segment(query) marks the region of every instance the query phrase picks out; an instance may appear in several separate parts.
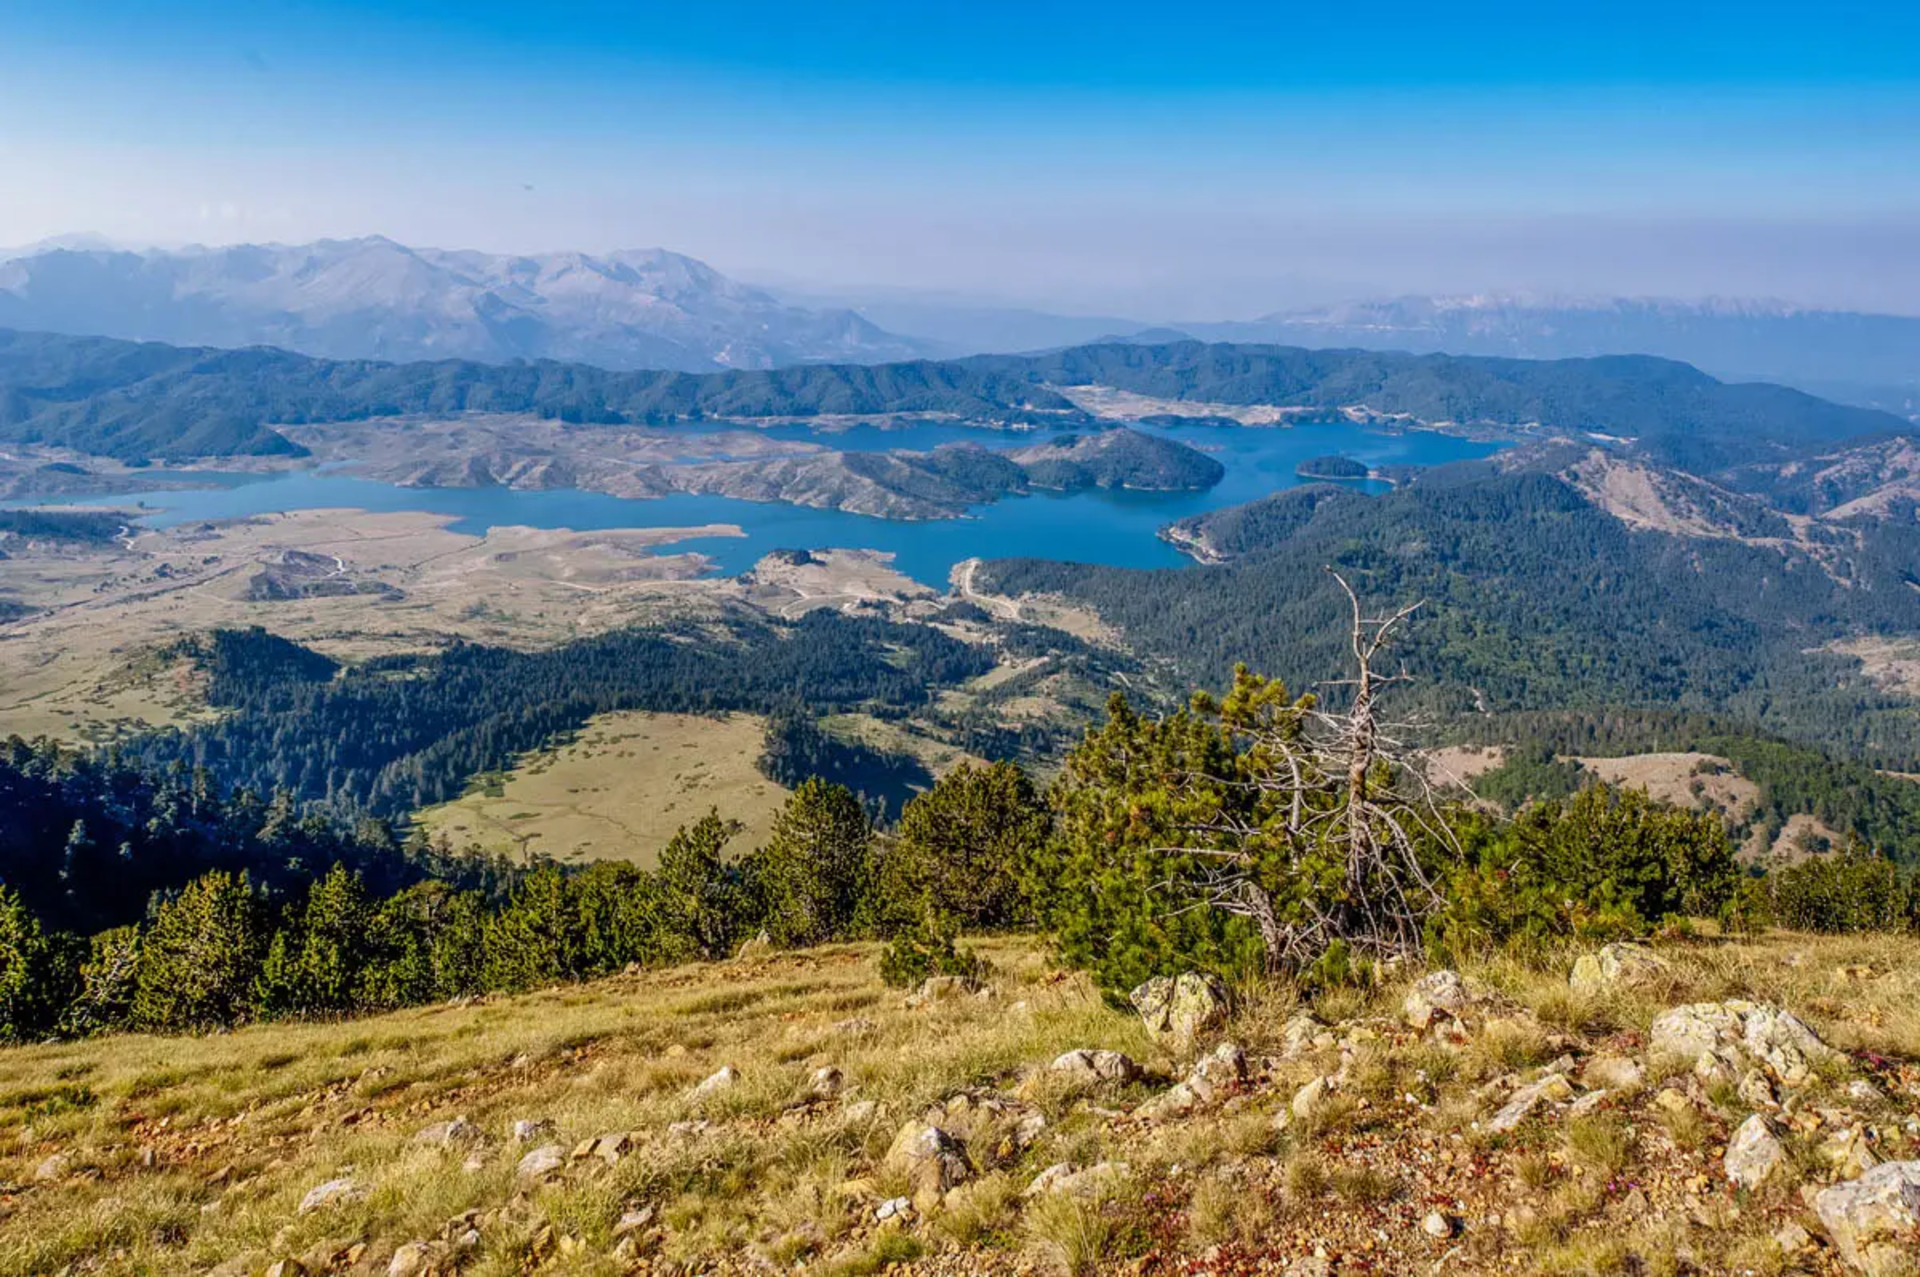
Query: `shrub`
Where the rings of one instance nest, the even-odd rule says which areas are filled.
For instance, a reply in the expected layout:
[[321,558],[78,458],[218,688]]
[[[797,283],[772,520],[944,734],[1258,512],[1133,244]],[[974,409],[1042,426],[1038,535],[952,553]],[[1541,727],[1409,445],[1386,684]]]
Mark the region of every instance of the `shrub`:
[[975,982],[985,974],[986,964],[976,953],[956,944],[958,929],[952,918],[929,911],[919,922],[896,933],[880,958],[879,971],[884,982],[893,987],[912,987],[935,975],[955,976]]
[[1785,927],[1818,932],[1842,932],[1908,929],[1914,924],[1916,894],[1891,862],[1857,848],[1810,858],[1769,871],[1762,881],[1765,906],[1773,921]]

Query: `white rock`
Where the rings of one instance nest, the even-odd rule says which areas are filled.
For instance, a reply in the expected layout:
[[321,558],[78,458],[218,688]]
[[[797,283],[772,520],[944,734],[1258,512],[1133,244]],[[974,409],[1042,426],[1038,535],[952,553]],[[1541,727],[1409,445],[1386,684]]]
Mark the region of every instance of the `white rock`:
[[1296,1118],[1307,1119],[1324,1103],[1334,1088],[1333,1080],[1327,1076],[1311,1080],[1297,1090],[1291,1100],[1290,1107]]
[[732,1065],[725,1065],[717,1071],[701,1081],[689,1093],[690,1098],[697,1100],[707,1099],[731,1088],[739,1081],[740,1075]]
[[1203,972],[1187,972],[1175,977],[1155,977],[1132,990],[1130,1000],[1150,1034],[1182,1050],[1189,1049],[1198,1038],[1223,1026],[1227,1019],[1230,1004],[1226,987],[1216,978]]
[[519,1119],[514,1122],[512,1128],[513,1139],[516,1143],[527,1144],[551,1135],[555,1129],[555,1123],[550,1119]]
[[546,1144],[533,1149],[522,1158],[516,1168],[516,1175],[522,1179],[539,1179],[557,1172],[566,1165],[566,1150],[558,1144]]
[[1436,1239],[1446,1239],[1453,1234],[1453,1224],[1445,1214],[1437,1210],[1428,1213],[1422,1223],[1422,1229],[1428,1235]]
[[1748,1117],[1736,1130],[1730,1140],[1724,1159],[1725,1170],[1729,1180],[1738,1186],[1750,1189],[1758,1188],[1785,1165],[1787,1156],[1784,1148],[1775,1136],[1765,1118],[1756,1112]]
[[875,1220],[882,1222],[905,1219],[912,1214],[912,1204],[909,1198],[903,1196],[888,1199],[882,1202],[875,1211]]
[[1656,983],[1671,972],[1671,965],[1647,946],[1631,943],[1612,943],[1577,960],[1569,977],[1569,983],[1576,989],[1602,990],[1618,987],[1639,987]]
[[913,1120],[900,1127],[884,1159],[888,1168],[905,1175],[914,1188],[916,1198],[926,1197],[937,1198],[966,1179],[972,1171],[963,1145],[945,1130],[921,1120]]
[[451,1120],[434,1123],[416,1132],[414,1143],[441,1148],[458,1145],[479,1143],[484,1140],[484,1132],[464,1116],[457,1116]]
[[1049,1071],[1086,1085],[1109,1084],[1120,1085],[1134,1081],[1141,1073],[1138,1064],[1120,1051],[1077,1049],[1063,1053],[1049,1064]]
[[1403,1010],[1407,1023],[1423,1033],[1441,1019],[1459,1019],[1476,999],[1457,972],[1444,969],[1429,973],[1414,984],[1404,1000]]
[[1876,1277],[1889,1277],[1911,1271],[1913,1257],[1912,1240],[1920,1226],[1920,1161],[1884,1162],[1854,1180],[1821,1190],[1814,1198],[1814,1209],[1843,1259],[1858,1270]]
[[807,1092],[810,1099],[817,1100],[828,1100],[836,1098],[844,1091],[846,1086],[844,1074],[839,1068],[829,1065],[814,1070],[809,1079]]
[[389,1277],[420,1277],[432,1270],[440,1257],[440,1248],[432,1242],[413,1241],[404,1244],[397,1249],[392,1257],[387,1270]]
[[318,1210],[359,1200],[365,1197],[365,1191],[352,1178],[338,1178],[315,1186],[303,1198],[298,1208],[298,1213],[304,1215]]
[[1488,1130],[1497,1133],[1510,1131],[1526,1120],[1543,1101],[1560,1101],[1571,1097],[1571,1086],[1563,1076],[1555,1072],[1519,1088],[1508,1101],[1488,1122]]

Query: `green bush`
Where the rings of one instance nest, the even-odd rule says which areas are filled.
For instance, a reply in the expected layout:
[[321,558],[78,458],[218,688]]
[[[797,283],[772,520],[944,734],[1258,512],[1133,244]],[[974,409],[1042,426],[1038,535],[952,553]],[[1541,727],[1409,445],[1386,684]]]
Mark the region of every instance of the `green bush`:
[[1761,893],[1767,915],[1778,925],[1794,929],[1828,933],[1903,930],[1913,927],[1920,898],[1891,862],[1879,856],[1855,848],[1813,857],[1769,871],[1761,881]]
[[879,969],[883,982],[894,987],[913,987],[936,975],[955,976],[975,983],[985,975],[988,964],[970,949],[957,945],[958,927],[951,917],[929,912],[919,921],[897,932],[880,957]]

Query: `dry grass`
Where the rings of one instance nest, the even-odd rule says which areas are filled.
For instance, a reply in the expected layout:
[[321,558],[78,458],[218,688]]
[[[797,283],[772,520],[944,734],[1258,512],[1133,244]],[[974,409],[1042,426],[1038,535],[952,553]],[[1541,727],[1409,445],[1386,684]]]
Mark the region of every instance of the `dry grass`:
[[545,852],[567,860],[626,859],[648,867],[676,830],[715,808],[743,824],[737,847],[747,849],[763,841],[787,793],[756,770],[765,720],[745,713],[712,718],[696,715],[623,712],[596,716],[565,745],[528,754],[505,777],[485,778],[462,798],[423,811],[417,819],[430,836],[447,838],[456,848],[475,844],[490,852]]
[[[1790,1187],[1737,1199],[1717,1175],[1718,1148],[1736,1114],[1690,1108],[1661,1121],[1650,1084],[1581,1119],[1549,1118],[1518,1134],[1489,1136],[1484,1120],[1516,1075],[1567,1048],[1566,1033],[1632,1042],[1664,1006],[1741,995],[1786,1004],[1836,1045],[1906,1061],[1920,1057],[1920,946],[1905,940],[1774,935],[1739,944],[1708,937],[1664,946],[1675,972],[1660,989],[1571,996],[1561,954],[1534,965],[1501,958],[1464,971],[1515,1008],[1496,1028],[1461,1050],[1415,1041],[1389,1024],[1409,979],[1321,995],[1319,1013],[1371,1025],[1349,1048],[1273,1064],[1262,1085],[1218,1107],[1148,1126],[1116,1117],[1158,1086],[1085,1092],[1033,1082],[1033,1069],[1072,1047],[1113,1047],[1170,1076],[1180,1066],[1078,977],[1061,976],[1028,939],[983,940],[996,972],[996,996],[911,1009],[876,980],[872,947],[846,946],[685,968],[335,1024],[262,1026],[193,1040],[131,1037],[0,1050],[0,1180],[18,1187],[0,1215],[0,1277],[84,1266],[99,1273],[250,1272],[287,1256],[318,1263],[364,1242],[363,1269],[380,1270],[402,1242],[450,1237],[450,1222],[478,1211],[482,1242],[459,1261],[463,1272],[613,1271],[620,1245],[704,1272],[878,1273],[925,1255],[933,1273],[1092,1272],[1152,1251],[1264,1254],[1273,1245],[1392,1237],[1395,1263],[1429,1266],[1418,1222],[1435,1200],[1473,1194],[1463,1220],[1507,1214],[1502,1230],[1460,1234],[1457,1272],[1502,1272],[1501,1248],[1522,1245],[1539,1272],[1674,1272],[1675,1209],[1705,1212],[1716,1228],[1686,1235],[1704,1271],[1774,1271],[1766,1237],[1799,1207]],[[1018,1114],[977,1106],[941,1119],[967,1146],[974,1178],[904,1227],[874,1221],[876,1205],[913,1187],[882,1160],[900,1123],[961,1092],[1029,1096],[1049,1122],[1029,1148],[1011,1139]],[[518,1183],[508,1130],[516,1118],[548,1118],[560,1146],[624,1131],[634,1146],[613,1165],[583,1159],[547,1184]],[[1113,1197],[1019,1196],[1043,1166],[1118,1161],[1133,1168]],[[1229,1033],[1257,1055],[1273,1050],[1296,1000],[1288,989],[1252,989]],[[462,1113],[492,1137],[482,1157],[415,1144],[418,1129]],[[1279,1129],[1274,1117],[1303,1080],[1345,1069],[1322,1112]],[[302,1216],[296,1206],[312,1186],[344,1175],[366,1190],[358,1200]],[[828,1063],[844,1071],[849,1094],[837,1103],[801,1105],[811,1071]],[[1802,1181],[1830,1180],[1811,1135],[1784,1134]],[[740,1069],[738,1085],[701,1103],[687,1091],[725,1063]],[[1807,1093],[1842,1104],[1849,1064],[1819,1077]],[[1623,1185],[1645,1185],[1657,1209],[1625,1211]],[[36,1169],[55,1151],[73,1157],[65,1173],[36,1183]],[[619,1220],[644,1207],[653,1218],[623,1243]],[[1910,1100],[1880,1075],[1895,1097],[1885,1130],[1904,1122]],[[1713,1191],[1659,1195],[1703,1172]]]

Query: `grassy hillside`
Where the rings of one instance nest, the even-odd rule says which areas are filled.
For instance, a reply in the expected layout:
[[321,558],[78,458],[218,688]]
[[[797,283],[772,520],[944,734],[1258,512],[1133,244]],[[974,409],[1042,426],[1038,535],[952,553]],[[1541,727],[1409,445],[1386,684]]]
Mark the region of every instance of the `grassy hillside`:
[[565,862],[616,858],[649,867],[674,832],[715,807],[743,825],[740,846],[759,846],[787,793],[755,768],[766,724],[761,716],[739,714],[713,717],[635,712],[597,715],[563,745],[524,756],[512,770],[480,777],[461,798],[418,812],[413,819],[436,842],[443,838],[457,849],[472,844],[491,852],[544,854]]
[[[1410,974],[1373,991],[1335,990],[1305,1008],[1290,989],[1252,989],[1222,1034],[1247,1051],[1250,1072],[1186,1115],[1144,1109],[1188,1063],[1020,939],[986,942],[991,992],[910,1006],[876,980],[872,948],[841,946],[664,970],[339,1024],[267,1025],[194,1040],[124,1037],[0,1050],[0,1174],[12,1185],[0,1223],[0,1272],[257,1272],[288,1258],[315,1272],[687,1272],[934,1273],[1279,1272],[1323,1253],[1331,1271],[1484,1273],[1541,1272],[1839,1272],[1833,1252],[1815,1240],[1791,1253],[1773,1239],[1791,1224],[1819,1230],[1798,1189],[1850,1177],[1822,1151],[1851,1129],[1881,1158],[1915,1157],[1920,1117],[1920,943],[1878,937],[1822,940],[1782,933],[1749,943],[1688,942],[1661,950],[1673,967],[1648,988],[1569,989],[1565,954],[1529,968],[1507,961],[1463,972],[1485,994],[1457,1047],[1422,1038],[1399,1015]],[[1843,1053],[1794,1084],[1785,1165],[1760,1189],[1734,1189],[1720,1162],[1730,1132],[1754,1108],[1753,1089],[1700,1081],[1685,1062],[1648,1053],[1647,1026],[1668,1005],[1739,996],[1785,1005]],[[959,1187],[888,1223],[875,1220],[881,1204],[913,1189],[887,1152],[903,1122],[938,1108],[932,1120],[964,1142],[969,1169]],[[1123,1050],[1147,1071],[1126,1084],[1081,1084],[1044,1066],[1081,1047]],[[1569,1083],[1508,1132],[1491,1120],[1524,1081],[1560,1077]],[[1061,1192],[1022,1196],[1044,1167],[1108,1167]],[[1331,1095],[1293,1115],[1298,1088],[1333,1075]],[[693,1088],[726,1065],[738,1080],[701,1098]],[[536,1176],[515,1169],[547,1145],[555,1165]],[[813,1094],[821,1068],[840,1070],[841,1094]],[[1624,1060],[1647,1070],[1641,1080],[1599,1081]],[[317,1186],[342,1180],[332,1203],[301,1210]],[[1302,1031],[1289,1017],[1306,1008],[1324,1025]],[[516,1121],[554,1124],[516,1143]]]

